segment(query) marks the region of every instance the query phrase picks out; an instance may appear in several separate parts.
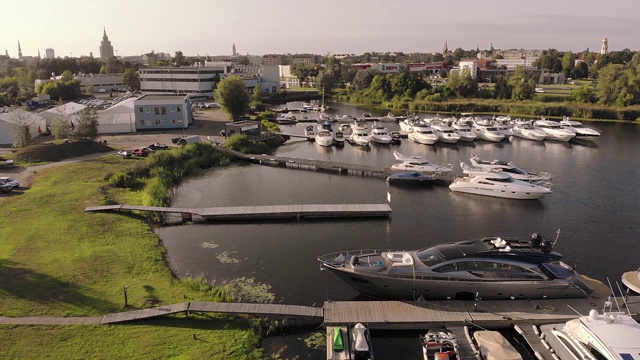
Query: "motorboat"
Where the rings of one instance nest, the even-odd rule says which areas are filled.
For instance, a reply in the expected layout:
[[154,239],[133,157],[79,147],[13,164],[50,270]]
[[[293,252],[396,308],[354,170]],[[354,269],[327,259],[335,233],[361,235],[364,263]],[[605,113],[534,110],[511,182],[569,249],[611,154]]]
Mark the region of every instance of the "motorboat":
[[328,130],[324,129],[318,131],[315,136],[315,140],[316,144],[323,146],[332,146],[334,141],[334,136]]
[[392,142],[392,138],[387,129],[380,125],[374,124],[371,129],[369,135],[372,142],[380,144],[387,145]]
[[344,146],[345,138],[344,133],[341,131],[339,130],[333,133],[334,146]]
[[320,130],[326,130],[330,132],[333,132],[333,129],[330,122],[329,121],[325,121],[317,125],[318,128],[318,132]]
[[368,133],[366,127],[365,128],[357,127],[353,127],[352,133],[350,134],[349,139],[350,143],[353,144],[361,146],[370,146],[371,138]]
[[523,358],[520,354],[506,339],[500,332],[487,330],[473,332],[473,338],[478,348],[481,358],[487,360],[522,360]]
[[368,128],[366,122],[363,120],[354,120],[350,125],[352,131],[357,130],[355,129],[361,130],[365,130],[365,132]]
[[630,291],[634,292],[636,294],[640,295],[640,267],[638,270],[634,271],[625,272],[622,276],[622,282],[625,287]]
[[352,341],[351,352],[353,356],[353,359],[364,360],[373,360],[373,353],[372,349],[371,338],[369,330],[366,326],[361,323],[357,323],[352,329],[351,333],[352,337]]
[[400,144],[401,142],[401,137],[402,137],[399,131],[391,131],[390,133],[391,139],[392,137],[391,144]]
[[553,140],[566,142],[574,138],[576,135],[574,132],[563,128],[558,122],[549,120],[536,120],[533,124],[534,127],[540,129],[546,133],[546,140]]
[[289,124],[297,124],[298,120],[297,120],[295,115],[294,115],[289,112],[289,113],[283,115],[283,116],[276,119],[277,123],[280,124],[286,125]]
[[402,154],[395,150],[393,154],[395,158],[402,162],[392,165],[391,170],[416,172],[423,173],[421,172],[436,173],[451,172],[453,165],[448,164],[446,165],[441,165],[432,163],[420,155],[412,156],[406,156]]
[[474,124],[473,129],[478,138],[484,140],[492,142],[498,142],[502,141],[506,136],[501,132],[494,126],[490,125],[483,125],[479,122]]
[[351,134],[352,132],[352,125],[350,124],[341,124],[339,127],[340,131],[341,131],[346,134]]
[[[552,181],[553,175],[547,172],[529,172],[519,168],[512,163],[502,160],[494,159],[496,160],[484,160],[478,157],[474,153],[470,158],[470,164],[473,169],[479,169],[483,171],[490,171],[494,169],[498,169],[510,175],[517,180],[530,181]],[[460,166],[464,169],[463,162]]]
[[451,126],[455,132],[459,135],[461,141],[467,141],[467,142],[476,140],[478,138],[476,134],[468,124],[466,121],[456,120],[458,121],[453,122]]
[[420,119],[414,116],[410,117],[408,117],[403,120],[399,122],[400,130],[405,131],[403,132],[409,133],[413,131],[413,125],[416,123],[420,122]]
[[408,134],[408,138],[413,141],[421,144],[432,145],[436,143],[439,139],[437,135],[433,131],[431,127],[423,122],[418,122],[413,124],[412,131]]
[[522,124],[517,124],[512,127],[512,132],[514,136],[530,140],[539,141],[543,141],[548,135],[542,130],[534,127],[530,124],[524,123]]
[[412,171],[406,171],[394,173],[388,176],[386,180],[390,183],[393,182],[406,182],[404,183],[413,182],[419,182],[430,181],[434,180],[433,176],[426,175],[423,173]]
[[468,176],[455,179],[449,186],[450,190],[457,192],[511,199],[530,200],[539,199],[546,195],[552,193],[547,184],[537,184],[515,179],[510,174],[503,172],[499,169],[495,169],[488,172],[483,170],[475,173],[468,173]]
[[563,128],[575,133],[575,139],[580,140],[594,140],[600,136],[600,132],[596,129],[590,127],[584,126],[581,122],[572,120],[568,117],[565,116],[559,123]]
[[630,316],[622,312],[605,312],[601,314],[595,309],[591,309],[588,316],[581,316],[576,319],[570,320],[565,323],[544,325],[540,327],[543,339],[554,351],[561,360],[590,360],[594,359],[603,360],[640,360],[640,325]]
[[310,125],[306,126],[304,131],[305,135],[306,136],[307,136],[309,140],[315,140],[316,133],[317,133],[315,128],[313,125]]
[[458,343],[454,334],[449,330],[445,328],[440,329],[430,329],[426,334],[418,336],[422,347],[423,359],[426,360],[460,360]]
[[497,131],[501,132],[504,136],[506,138],[513,136],[512,127],[507,124],[498,122],[494,120],[493,122],[492,120],[492,124],[497,130]]
[[415,300],[473,299],[478,296],[484,299],[584,298],[594,291],[587,279],[561,261],[562,255],[552,249],[558,238],[552,242],[535,233],[528,239],[509,237],[487,237],[442,244],[413,251],[383,250],[361,250],[336,252],[318,257],[322,269],[363,294],[382,299]]
[[438,141],[445,143],[449,143],[451,144],[456,143],[460,140],[460,136],[449,126],[445,124],[440,121],[432,121],[431,128],[434,134],[438,137]]

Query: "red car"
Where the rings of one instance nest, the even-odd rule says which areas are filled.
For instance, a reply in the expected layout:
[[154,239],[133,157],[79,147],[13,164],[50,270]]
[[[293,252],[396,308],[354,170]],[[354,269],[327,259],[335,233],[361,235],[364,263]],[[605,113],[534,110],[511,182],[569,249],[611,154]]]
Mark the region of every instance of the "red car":
[[148,156],[148,152],[146,150],[137,148],[139,149],[134,149],[131,153],[134,155],[144,157],[144,156]]

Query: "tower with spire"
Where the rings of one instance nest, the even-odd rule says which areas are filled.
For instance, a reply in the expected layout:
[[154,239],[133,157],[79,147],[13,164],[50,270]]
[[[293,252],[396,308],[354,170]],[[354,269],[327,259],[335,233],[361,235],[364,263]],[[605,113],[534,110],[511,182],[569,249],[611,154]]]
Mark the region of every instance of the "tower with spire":
[[99,48],[100,52],[100,58],[105,59],[105,60],[114,57],[114,52],[113,47],[110,42],[106,33],[106,27],[103,27],[103,35],[101,43]]
[[607,37],[603,37],[605,38],[602,41],[602,45],[600,54],[602,55],[606,55],[608,52],[608,41]]
[[448,49],[447,42],[446,40],[444,43],[442,55],[446,55],[448,53]]
[[20,42],[18,39],[18,59],[22,59],[23,56],[22,55]]

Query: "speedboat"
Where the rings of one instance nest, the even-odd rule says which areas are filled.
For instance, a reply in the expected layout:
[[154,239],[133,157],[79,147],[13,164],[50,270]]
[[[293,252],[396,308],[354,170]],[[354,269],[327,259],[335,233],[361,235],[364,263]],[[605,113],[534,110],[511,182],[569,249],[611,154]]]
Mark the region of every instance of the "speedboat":
[[333,132],[333,130],[330,122],[329,121],[325,121],[323,122],[318,124],[317,128],[319,129],[317,130],[326,130],[330,132]]
[[315,140],[316,132],[316,130],[314,126],[312,125],[308,125],[310,126],[306,126],[305,131],[304,131],[309,140]]
[[435,164],[430,162],[421,155],[413,156],[406,156],[402,154],[395,150],[393,154],[396,159],[403,162],[391,166],[392,170],[402,171],[421,172],[451,172],[453,165],[441,165]]
[[392,142],[392,138],[388,131],[385,127],[378,125],[373,125],[369,134],[370,137],[372,142],[387,145],[391,143]]
[[338,130],[339,131],[334,132],[333,137],[334,145],[337,146],[343,146],[345,141],[344,133],[342,131]]
[[[498,169],[512,176],[515,180],[532,181],[552,181],[553,175],[547,172],[528,172],[513,165],[513,163],[501,160],[484,160],[478,157],[474,154],[471,155],[470,161],[472,168],[478,169],[484,171],[490,171],[494,169]],[[461,163],[461,167],[465,168],[464,163]]]
[[357,323],[352,329],[351,333],[352,335],[352,342],[351,351],[354,359],[363,360],[373,360],[373,353],[371,343],[371,338],[369,330],[366,326],[361,323]]
[[363,120],[354,120],[350,125],[352,131],[357,130],[355,129],[362,130],[367,130],[367,125],[365,121]]
[[410,117],[408,117],[403,120],[399,122],[400,130],[405,131],[403,132],[409,133],[413,131],[413,125],[416,123],[420,122],[420,119],[414,116]]
[[575,138],[578,140],[594,140],[600,136],[600,131],[596,130],[596,129],[584,126],[581,122],[575,121],[565,116],[559,123],[563,128],[575,133]]
[[514,136],[530,140],[538,141],[542,141],[546,138],[547,134],[542,130],[534,127],[530,124],[515,124],[512,129],[513,136]]
[[334,138],[332,134],[327,130],[322,129],[324,130],[319,130],[315,136],[315,140],[318,145],[325,146],[332,146],[334,141]]
[[422,122],[416,122],[412,127],[412,132],[408,133],[408,138],[413,141],[422,144],[431,145],[435,144],[438,140],[438,136],[434,134],[434,133],[430,126]]
[[423,360],[460,360],[458,344],[455,335],[449,330],[445,328],[440,329],[431,329],[425,334],[419,336],[420,342],[422,346]]
[[591,309],[588,316],[581,316],[577,319],[570,320],[565,323],[544,325],[540,327],[544,341],[551,347],[560,359],[565,360],[571,359],[588,360],[596,359],[601,360],[640,360],[640,325],[630,316],[622,312],[605,312],[601,314],[595,309]]
[[483,330],[481,331],[477,331],[473,333],[473,337],[478,347],[478,351],[482,359],[490,360],[522,360],[523,358],[520,354],[504,337],[500,332],[496,331]]
[[583,298],[594,291],[588,280],[561,261],[563,255],[553,250],[554,243],[535,233],[530,239],[506,237],[487,237],[442,244],[413,251],[383,250],[362,250],[338,252],[320,256],[321,268],[359,292],[376,298],[406,300],[416,300],[422,298],[429,300],[460,299],[473,299],[476,294],[483,299],[530,299],[553,298]]
[[422,173],[409,171],[402,172],[397,172],[392,174],[388,176],[386,180],[390,183],[395,182],[404,182],[406,183],[411,182],[415,183],[416,182],[430,181],[434,180],[433,176],[426,175]]
[[503,140],[505,136],[502,132],[498,131],[496,127],[489,125],[482,125],[479,123],[474,123],[474,127],[473,129],[478,138],[484,140],[494,142],[499,142]]
[[288,113],[284,115],[276,120],[278,124],[284,124],[282,125],[292,124],[296,124],[298,121],[294,115],[290,113]]
[[361,146],[370,146],[371,138],[368,133],[366,127],[365,128],[357,127],[352,127],[352,132],[350,136],[349,137],[350,143]]
[[441,122],[435,121],[431,123],[431,127],[434,134],[438,137],[438,141],[445,143],[452,143],[450,144],[456,143],[460,140],[460,136],[449,126]]
[[468,172],[468,176],[455,179],[449,186],[450,190],[457,192],[504,198],[526,200],[539,199],[546,195],[552,193],[547,184],[535,184],[513,178],[510,174],[503,172],[499,169],[495,169],[488,172],[484,170],[477,172]]
[[507,124],[501,123],[494,120],[493,122],[492,120],[492,125],[507,138],[511,136],[513,136],[512,128]]
[[634,271],[625,272],[622,276],[622,280],[621,280],[623,284],[628,290],[632,291],[636,294],[640,295],[640,267],[638,270]]
[[453,122],[452,127],[455,132],[459,135],[461,141],[473,141],[477,139],[477,135],[468,124],[466,121],[457,120]]
[[534,127],[540,129],[546,133],[546,139],[549,140],[563,141],[565,142],[570,140],[576,136],[574,132],[563,128],[557,121],[546,120],[542,120],[536,120],[533,124]]

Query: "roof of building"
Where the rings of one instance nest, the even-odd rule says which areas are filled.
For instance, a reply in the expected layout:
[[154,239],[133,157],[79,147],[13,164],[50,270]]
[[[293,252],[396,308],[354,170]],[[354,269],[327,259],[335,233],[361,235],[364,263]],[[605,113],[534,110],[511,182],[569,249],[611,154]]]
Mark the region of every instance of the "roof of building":
[[181,101],[185,100],[185,95],[165,94],[146,94],[134,100],[138,100],[145,101],[143,100],[158,101],[168,100],[171,101],[179,100]]
[[0,113],[0,121],[4,121],[10,123],[15,124],[18,116],[18,111],[22,111],[25,115],[24,119],[27,123],[34,124],[39,124],[46,120],[38,114],[22,110],[16,110],[11,112],[5,113]]
[[99,115],[106,114],[118,114],[129,113],[134,112],[134,101],[138,99],[134,97],[122,101],[106,109],[98,112]]
[[61,115],[73,115],[77,114],[83,110],[87,106],[73,102],[70,102],[47,110],[40,113],[41,116],[48,122],[52,121],[56,116]]

